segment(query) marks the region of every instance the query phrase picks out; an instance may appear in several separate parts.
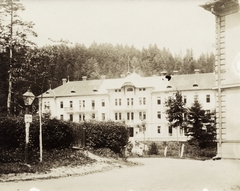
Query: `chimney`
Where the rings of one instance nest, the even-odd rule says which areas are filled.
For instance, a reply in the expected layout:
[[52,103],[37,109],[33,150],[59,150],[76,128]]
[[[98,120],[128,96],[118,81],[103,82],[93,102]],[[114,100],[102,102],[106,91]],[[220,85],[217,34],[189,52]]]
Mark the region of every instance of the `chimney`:
[[82,81],[86,81],[87,80],[87,76],[82,76]]
[[199,74],[200,72],[200,70],[198,69],[196,69],[194,70],[195,74]]
[[176,70],[174,70],[173,73],[173,75],[178,75],[178,71]]
[[68,79],[64,78],[62,80],[62,85],[66,84],[67,80]]
[[161,72],[161,75],[164,76],[167,74],[167,71],[165,70]]
[[107,76],[103,75],[101,76],[101,80],[103,80],[107,78],[105,77]]

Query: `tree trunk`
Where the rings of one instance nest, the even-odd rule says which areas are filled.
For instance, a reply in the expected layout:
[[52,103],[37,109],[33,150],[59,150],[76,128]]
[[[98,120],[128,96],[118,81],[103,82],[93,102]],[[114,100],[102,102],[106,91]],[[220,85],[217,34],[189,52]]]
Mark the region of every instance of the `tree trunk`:
[[9,59],[9,82],[8,80],[9,85],[8,89],[7,106],[7,115],[10,116],[11,114],[11,107],[12,91],[12,42],[13,26],[13,5],[12,0],[11,1],[11,11],[10,18],[11,16],[10,20],[11,24],[10,22],[10,42]]

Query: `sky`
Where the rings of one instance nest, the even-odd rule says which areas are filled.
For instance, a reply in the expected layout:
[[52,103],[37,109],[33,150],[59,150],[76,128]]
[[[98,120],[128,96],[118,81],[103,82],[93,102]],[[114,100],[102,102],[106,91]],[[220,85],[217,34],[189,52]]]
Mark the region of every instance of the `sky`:
[[198,57],[201,53],[214,52],[215,36],[215,16],[198,5],[204,4],[209,0],[19,0],[25,7],[25,11],[19,14],[26,21],[33,21],[35,24],[34,30],[39,36],[33,39],[39,47],[53,43],[48,39],[59,41],[60,39],[67,40],[74,44],[76,43],[83,44],[88,47],[94,42],[98,44],[103,43],[110,43],[114,45],[119,44],[133,46],[140,50],[155,44],[161,49],[165,47],[169,49],[172,54],[179,53],[185,54],[187,49],[193,49],[194,56]]

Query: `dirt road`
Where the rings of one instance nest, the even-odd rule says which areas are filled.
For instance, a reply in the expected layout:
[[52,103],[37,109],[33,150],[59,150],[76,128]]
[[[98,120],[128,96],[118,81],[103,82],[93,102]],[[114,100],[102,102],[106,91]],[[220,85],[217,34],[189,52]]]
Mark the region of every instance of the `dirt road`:
[[83,176],[62,178],[58,179],[27,181],[0,183],[0,191],[29,191],[30,188],[35,187],[42,191],[111,191],[183,191],[221,191],[240,190],[240,161],[236,160],[202,161],[160,158],[138,158],[129,160],[143,163],[144,165],[132,167],[120,168],[109,171],[91,174]]

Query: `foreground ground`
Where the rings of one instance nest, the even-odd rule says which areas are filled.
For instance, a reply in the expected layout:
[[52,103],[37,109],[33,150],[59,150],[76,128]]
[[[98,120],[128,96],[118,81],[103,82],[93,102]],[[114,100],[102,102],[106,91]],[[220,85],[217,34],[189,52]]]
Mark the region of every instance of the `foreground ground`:
[[[141,163],[145,165],[140,165],[129,167],[124,166],[126,165],[116,165],[115,163],[116,168],[107,168],[107,162],[98,162],[100,172],[100,166],[105,164],[105,170],[101,172],[88,174],[83,176],[73,176],[73,174],[69,177],[64,177],[56,179],[46,179],[26,181],[22,181],[4,182],[0,183],[0,191],[28,191],[33,187],[37,188],[41,191],[68,191],[66,190],[77,191],[81,190],[88,191],[161,191],[173,191],[177,190],[190,191],[200,191],[204,190],[213,191],[219,191],[240,190],[240,160],[221,160],[215,161],[209,160],[205,161],[201,161],[182,159],[156,158],[135,158],[129,160]],[[89,167],[89,169],[94,167]]]

